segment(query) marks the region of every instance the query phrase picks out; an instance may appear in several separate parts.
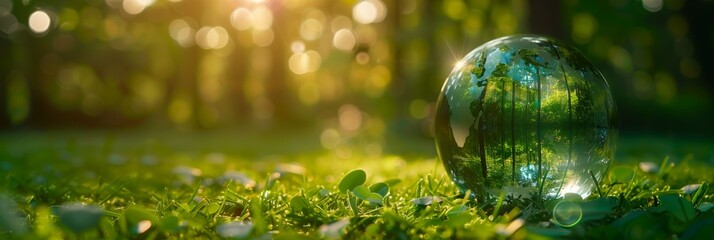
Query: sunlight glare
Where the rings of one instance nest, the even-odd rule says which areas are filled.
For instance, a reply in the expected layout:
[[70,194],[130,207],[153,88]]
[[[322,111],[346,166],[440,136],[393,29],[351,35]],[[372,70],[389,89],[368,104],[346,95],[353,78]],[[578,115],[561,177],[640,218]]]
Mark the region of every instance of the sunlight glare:
[[581,186],[575,183],[569,183],[561,189],[560,192],[559,196],[555,196],[557,197],[561,197],[563,196],[567,193],[574,193],[580,195],[583,199],[589,196],[587,194],[583,194],[584,190]]
[[455,64],[455,69],[461,69],[463,67],[464,63],[463,61],[457,61]]

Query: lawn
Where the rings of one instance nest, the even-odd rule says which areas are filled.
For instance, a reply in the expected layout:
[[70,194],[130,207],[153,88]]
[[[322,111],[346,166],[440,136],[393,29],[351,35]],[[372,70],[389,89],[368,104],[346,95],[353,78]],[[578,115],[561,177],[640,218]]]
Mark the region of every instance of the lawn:
[[338,239],[443,239],[504,238],[523,239],[574,238],[701,239],[714,234],[714,198],[709,190],[714,154],[712,140],[675,139],[645,135],[622,134],[616,160],[592,196],[585,199],[571,195],[558,199],[546,199],[536,196],[517,198],[505,195],[482,202],[475,201],[459,190],[446,175],[429,138],[388,136],[383,144],[370,144],[364,139],[348,139],[349,144],[327,151],[320,145],[320,135],[306,131],[262,132],[258,130],[197,133],[171,133],[135,130],[121,131],[6,132],[0,138],[0,238],[43,239],[174,239],[178,238],[275,239]]

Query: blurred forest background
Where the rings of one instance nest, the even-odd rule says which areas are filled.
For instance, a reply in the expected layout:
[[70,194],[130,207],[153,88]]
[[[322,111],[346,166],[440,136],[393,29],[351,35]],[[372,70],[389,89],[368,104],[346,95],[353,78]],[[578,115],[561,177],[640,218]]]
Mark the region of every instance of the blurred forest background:
[[714,66],[714,1],[688,0],[526,1],[456,0],[432,1],[402,0],[181,0],[0,0],[0,129],[7,131],[34,129],[110,129],[143,128],[198,130],[233,128],[297,128],[320,129],[323,143],[345,134],[381,135],[389,131],[429,137],[434,105],[444,80],[457,60],[474,48],[489,40],[510,34],[531,33],[551,36],[576,46],[601,70],[609,82],[619,107],[623,132],[648,132],[666,135],[709,136],[714,132],[714,76],[707,69]]

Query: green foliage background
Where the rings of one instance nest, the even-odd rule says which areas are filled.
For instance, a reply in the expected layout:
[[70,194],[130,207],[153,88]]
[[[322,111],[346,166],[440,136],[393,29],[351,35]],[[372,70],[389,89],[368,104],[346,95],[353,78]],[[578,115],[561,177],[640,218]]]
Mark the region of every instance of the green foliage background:
[[[61,126],[96,127],[172,126],[182,129],[200,129],[277,123],[320,126],[320,121],[334,116],[341,105],[350,104],[386,123],[399,119],[427,126],[429,121],[440,86],[455,62],[473,48],[491,39],[510,34],[531,33],[548,35],[575,45],[604,72],[620,106],[624,129],[672,133],[710,133],[713,128],[702,119],[711,118],[713,85],[706,67],[711,65],[713,31],[709,15],[713,4],[709,1],[661,0],[647,1],[551,1],[543,3],[522,0],[504,1],[474,0],[420,1],[407,0],[376,2],[382,3],[384,18],[363,24],[352,18],[357,1],[290,0],[280,1],[145,1],[131,0],[17,1],[3,0],[0,48],[4,57],[0,61],[2,128]],[[220,49],[207,49],[186,36],[180,39],[169,27],[178,20],[196,33],[204,27],[222,27],[228,42]],[[259,8],[270,11],[269,33],[251,27],[239,29],[231,17],[235,9],[253,11]],[[290,70],[293,47],[313,52],[310,72]],[[36,34],[29,27],[29,16],[39,10],[49,13],[51,20],[48,31]],[[333,38],[339,28],[351,31],[355,43],[342,50],[333,46]],[[150,4],[137,13],[126,9],[124,2]],[[316,53],[320,63],[313,67]],[[420,131],[429,135],[427,127]]]

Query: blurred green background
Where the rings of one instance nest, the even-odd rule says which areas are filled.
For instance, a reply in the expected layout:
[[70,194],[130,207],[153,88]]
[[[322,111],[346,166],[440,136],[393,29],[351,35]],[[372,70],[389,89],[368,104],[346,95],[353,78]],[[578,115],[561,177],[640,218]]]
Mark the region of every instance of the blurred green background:
[[489,40],[510,34],[531,33],[551,36],[576,46],[599,68],[609,82],[619,107],[622,132],[649,135],[711,138],[714,113],[714,77],[707,69],[714,66],[714,2],[701,0],[513,1],[468,0],[423,1],[409,0],[88,0],[0,0],[0,129],[5,132],[51,129],[160,129],[187,131],[221,129],[317,129],[323,147],[330,148],[335,139],[347,136],[364,136],[368,139],[378,139],[387,134],[421,138],[430,138],[434,104],[443,82],[455,62],[474,48]]

